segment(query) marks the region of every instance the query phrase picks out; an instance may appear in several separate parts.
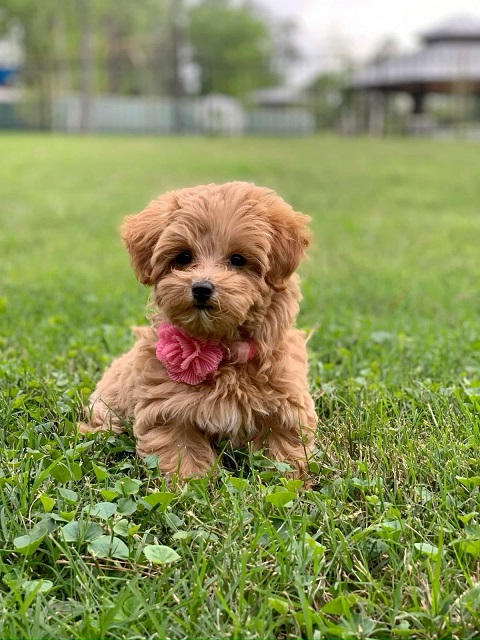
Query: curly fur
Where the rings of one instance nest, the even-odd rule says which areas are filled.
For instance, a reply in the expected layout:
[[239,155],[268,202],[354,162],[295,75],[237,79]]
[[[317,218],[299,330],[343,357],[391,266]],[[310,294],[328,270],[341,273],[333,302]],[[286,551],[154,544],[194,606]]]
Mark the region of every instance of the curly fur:
[[[236,448],[251,442],[255,448],[265,447],[268,455],[277,460],[291,463],[299,476],[305,476],[308,457],[312,451],[317,420],[307,382],[307,360],[303,333],[292,327],[297,313],[300,293],[295,271],[309,242],[308,217],[296,212],[272,191],[248,183],[233,182],[222,185],[211,184],[168,193],[152,202],[140,214],[127,217],[121,230],[138,280],[152,287],[153,314],[150,327],[136,328],[137,341],[130,351],[113,362],[90,397],[86,423],[80,425],[81,432],[107,430],[122,431],[126,422],[132,421],[139,455],[158,454],[160,469],[166,473],[177,472],[180,477],[205,474],[216,460],[214,445],[218,440],[228,438]],[[222,363],[211,381],[192,386],[171,380],[156,355],[156,327],[165,320],[174,323],[192,336],[219,340],[252,339],[257,347],[255,358],[244,364]],[[207,279],[216,287],[209,310],[194,307],[191,285]],[[190,265],[178,266],[174,257],[187,250],[195,257]],[[227,259],[233,254],[241,254],[247,261],[244,267],[233,267]]]

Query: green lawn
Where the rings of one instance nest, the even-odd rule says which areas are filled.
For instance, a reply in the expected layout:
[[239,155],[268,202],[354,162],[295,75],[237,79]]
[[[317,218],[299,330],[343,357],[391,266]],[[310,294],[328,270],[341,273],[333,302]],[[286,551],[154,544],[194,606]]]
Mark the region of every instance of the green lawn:
[[[64,138],[44,135],[0,136],[0,422],[0,638],[315,638],[330,637],[467,638],[480,634],[480,148],[472,144],[406,140],[314,139]],[[217,477],[166,486],[152,460],[137,460],[131,436],[78,438],[74,427],[82,405],[106,365],[133,342],[128,326],[144,321],[147,291],[136,283],[117,230],[124,213],[139,211],[150,198],[169,188],[241,178],[274,188],[297,209],[310,214],[315,237],[309,260],[302,267],[304,299],[298,325],[310,330],[311,380],[321,422],[318,454],[312,466],[319,484],[306,492],[282,478],[282,470],[259,456],[226,450]]]

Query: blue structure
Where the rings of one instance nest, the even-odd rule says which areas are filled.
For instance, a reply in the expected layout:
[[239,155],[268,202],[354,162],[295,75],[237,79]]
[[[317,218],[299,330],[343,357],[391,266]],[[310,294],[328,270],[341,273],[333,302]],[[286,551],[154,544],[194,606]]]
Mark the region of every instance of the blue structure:
[[11,66],[0,66],[0,86],[7,86],[11,85],[15,78],[18,74],[19,69]]

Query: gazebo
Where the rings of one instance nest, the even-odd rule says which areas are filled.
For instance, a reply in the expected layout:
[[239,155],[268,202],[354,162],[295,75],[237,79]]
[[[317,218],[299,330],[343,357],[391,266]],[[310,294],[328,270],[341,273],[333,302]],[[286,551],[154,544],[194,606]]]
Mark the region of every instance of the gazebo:
[[[426,96],[431,93],[468,94],[480,94],[480,19],[467,16],[460,16],[449,20],[433,29],[426,32],[421,36],[422,48],[413,53],[395,56],[369,65],[353,74],[350,85],[351,90],[373,93],[381,97],[380,102],[385,103],[385,99],[394,92],[404,92],[412,96],[412,112],[416,117],[424,114]],[[378,100],[376,106],[378,112]]]

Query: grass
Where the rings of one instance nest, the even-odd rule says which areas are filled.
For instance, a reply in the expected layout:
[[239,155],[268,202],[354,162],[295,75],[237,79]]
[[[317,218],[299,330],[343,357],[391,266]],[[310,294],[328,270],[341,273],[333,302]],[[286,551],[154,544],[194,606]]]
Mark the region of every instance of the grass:
[[[480,155],[476,146],[467,143],[319,138],[309,140],[100,138],[3,135],[0,171],[0,421],[0,638],[367,638],[474,638],[480,633],[480,462],[480,330],[479,311]],[[183,487],[164,483],[153,460],[136,459],[132,437],[100,435],[79,439],[74,428],[82,404],[108,362],[132,343],[129,326],[143,321],[147,292],[135,281],[116,230],[124,213],[139,211],[150,198],[167,189],[201,182],[246,179],[275,188],[297,208],[311,215],[315,239],[308,261],[302,267],[304,299],[298,325],[314,330],[310,343],[311,381],[321,421],[318,455],[311,468],[319,483],[306,492],[284,478],[282,468],[250,453],[226,450],[217,477],[190,481]]]

